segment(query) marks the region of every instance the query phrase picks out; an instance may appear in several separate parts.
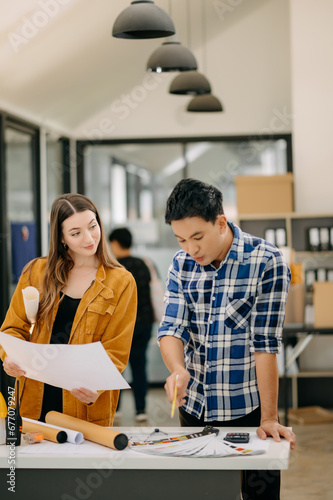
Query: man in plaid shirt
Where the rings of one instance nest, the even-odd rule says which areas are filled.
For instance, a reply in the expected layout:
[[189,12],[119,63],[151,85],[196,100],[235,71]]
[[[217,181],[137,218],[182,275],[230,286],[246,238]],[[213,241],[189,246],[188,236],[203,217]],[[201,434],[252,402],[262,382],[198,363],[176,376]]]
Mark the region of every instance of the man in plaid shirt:
[[[176,185],[167,202],[165,221],[170,224],[182,250],[177,252],[169,269],[164,313],[158,336],[163,359],[170,372],[165,384],[168,400],[172,402],[176,383],[180,422],[182,426],[256,426],[258,436],[263,439],[270,435],[278,442],[283,435],[291,444],[292,449],[295,445],[295,435],[288,429],[278,423],[278,373],[276,355],[280,351],[285,306],[290,279],[290,272],[281,252],[274,246],[260,238],[244,233],[234,224],[228,222],[223,212],[222,193],[214,187],[193,179],[184,179]],[[279,499],[280,483],[280,471],[243,471],[242,494],[244,500],[260,499],[274,500]]]

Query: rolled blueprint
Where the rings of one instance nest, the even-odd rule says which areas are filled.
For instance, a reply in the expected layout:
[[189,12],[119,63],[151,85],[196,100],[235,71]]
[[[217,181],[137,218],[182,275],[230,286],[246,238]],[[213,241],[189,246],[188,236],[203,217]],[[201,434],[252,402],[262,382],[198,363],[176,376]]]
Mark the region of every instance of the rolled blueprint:
[[[81,444],[84,440],[83,434],[80,432],[74,431],[70,429],[49,424],[30,419],[26,418],[22,418],[28,423],[37,424],[38,426],[50,428],[48,429],[55,429],[59,431],[64,431],[67,435],[67,442],[69,442],[73,444]],[[41,428],[42,429],[37,429],[44,434],[43,429]]]
[[39,304],[39,293],[38,291],[35,287],[29,286],[22,290],[22,291],[24,303],[26,314],[28,321],[32,324],[36,322]]
[[34,421],[29,421],[26,418],[22,417],[22,432],[25,433],[32,431],[36,431],[41,432],[46,440],[51,441],[57,443],[62,443],[66,442],[67,438],[67,433],[63,430],[61,430],[44,425],[40,422]]
[[123,450],[128,445],[128,437],[124,434],[111,429],[104,427],[70,416],[55,411],[51,411],[46,414],[46,423],[69,429],[75,430],[83,433],[84,438],[88,440],[114,449],[119,450]]
[[37,316],[39,305],[39,291],[35,287],[29,286],[22,290],[24,304],[27,318],[31,325],[29,330],[30,336],[30,340],[37,320]]

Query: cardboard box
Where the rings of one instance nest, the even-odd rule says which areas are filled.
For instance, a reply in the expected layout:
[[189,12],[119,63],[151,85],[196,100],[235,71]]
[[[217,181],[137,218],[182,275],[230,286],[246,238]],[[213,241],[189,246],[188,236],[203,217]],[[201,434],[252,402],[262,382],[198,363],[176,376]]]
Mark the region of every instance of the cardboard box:
[[314,326],[318,328],[333,328],[333,282],[314,282],[313,287],[314,321]]
[[333,365],[333,335],[329,334],[323,335],[315,335],[308,346],[300,354],[298,360],[299,369],[302,371],[331,372]]
[[246,214],[256,214],[279,213],[292,212],[294,208],[293,197],[293,176],[291,172],[283,175],[265,176],[236,176],[235,180],[237,196],[237,207],[239,215]]
[[333,412],[330,411],[318,406],[314,406],[310,407],[305,407],[288,410],[288,416],[291,421],[296,424],[302,425],[307,424],[319,424],[329,422],[333,422]]
[[285,324],[304,324],[305,302],[305,285],[301,284],[290,284],[286,305],[285,312]]

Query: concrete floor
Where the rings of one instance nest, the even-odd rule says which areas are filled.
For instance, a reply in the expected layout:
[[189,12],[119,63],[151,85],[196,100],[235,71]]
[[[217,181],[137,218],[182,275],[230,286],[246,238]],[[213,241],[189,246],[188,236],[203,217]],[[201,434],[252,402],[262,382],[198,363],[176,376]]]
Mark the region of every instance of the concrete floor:
[[[333,496],[333,422],[329,423],[312,425],[294,425],[293,429],[297,436],[297,444],[295,450],[291,451],[289,469],[282,472],[282,479],[281,500],[331,500]],[[148,393],[147,404],[148,421],[141,424],[135,423],[135,416],[133,396],[130,390],[123,391],[121,407],[121,417],[115,421],[115,425],[127,426],[158,427],[179,426],[177,415],[171,420],[170,413],[170,405],[165,397],[164,388],[151,388]]]

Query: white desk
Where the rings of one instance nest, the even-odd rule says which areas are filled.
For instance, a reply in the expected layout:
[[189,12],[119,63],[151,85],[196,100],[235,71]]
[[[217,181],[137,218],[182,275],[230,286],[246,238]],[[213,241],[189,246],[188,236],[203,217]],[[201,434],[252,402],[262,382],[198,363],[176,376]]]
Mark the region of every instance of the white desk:
[[[121,451],[108,450],[107,453],[87,454],[70,454],[61,452],[61,443],[58,455],[38,454],[20,454],[16,452],[15,465],[16,500],[27,498],[41,498],[41,489],[46,500],[104,500],[117,498],[119,500],[147,500],[151,499],[168,500],[176,495],[181,499],[198,499],[209,498],[231,500],[238,498],[240,483],[240,470],[262,469],[267,470],[283,470],[288,468],[289,456],[289,443],[283,439],[279,444],[270,439],[269,450],[263,455],[214,458],[163,457],[136,453],[128,449]],[[14,497],[7,489],[7,475],[9,471],[8,459],[9,447],[0,445],[0,482],[1,500]],[[140,428],[122,428],[118,430],[129,435],[140,432]],[[160,429],[168,433],[184,432],[184,428],[171,427]],[[254,432],[256,428],[238,428],[234,431]],[[197,432],[199,428],[186,428],[186,433]],[[221,428],[221,431],[233,432],[232,428]],[[153,429],[145,428],[149,432]],[[79,446],[85,447],[85,443]]]

